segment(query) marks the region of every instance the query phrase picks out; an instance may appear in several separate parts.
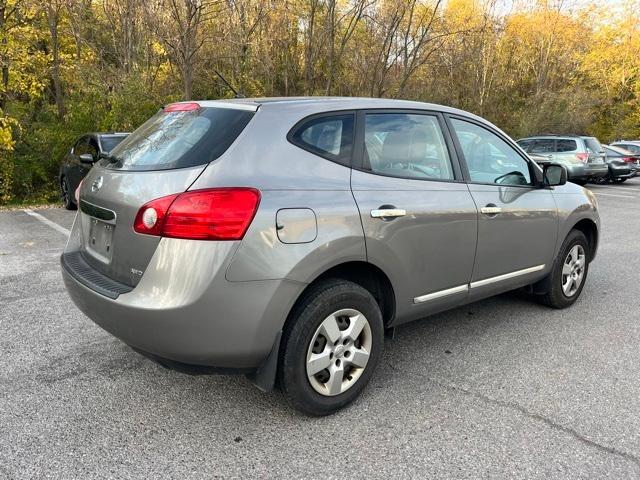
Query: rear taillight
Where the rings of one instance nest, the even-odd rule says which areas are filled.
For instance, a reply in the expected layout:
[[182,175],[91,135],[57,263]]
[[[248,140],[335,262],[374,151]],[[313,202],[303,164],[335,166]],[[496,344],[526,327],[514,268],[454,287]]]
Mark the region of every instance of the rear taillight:
[[634,157],[623,157],[622,160],[626,163],[635,163],[636,161]]
[[579,160],[585,163],[588,161],[589,154],[587,153],[577,153],[576,156]]
[[78,185],[74,193],[74,197],[75,199],[76,205],[79,205],[79,200],[81,187],[84,180],[83,178]]
[[208,240],[238,240],[242,239],[256,212],[261,198],[258,190],[250,188],[217,188],[191,191],[164,197],[149,202],[141,207],[134,222],[134,230],[138,233],[174,238]]

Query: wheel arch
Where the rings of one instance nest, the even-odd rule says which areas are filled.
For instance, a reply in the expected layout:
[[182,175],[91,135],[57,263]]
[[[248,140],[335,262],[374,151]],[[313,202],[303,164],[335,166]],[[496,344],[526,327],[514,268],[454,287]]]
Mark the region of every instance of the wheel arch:
[[[343,279],[358,284],[370,292],[380,307],[382,314],[385,326],[389,325],[395,316],[396,305],[395,304],[395,292],[392,284],[388,276],[377,266],[369,262],[353,260],[345,262],[332,266],[316,276],[305,288],[298,297],[291,308],[290,313],[295,309],[298,304],[304,297],[307,291],[319,282],[331,278]],[[290,314],[285,323],[290,322]]]
[[598,228],[596,224],[593,220],[587,218],[583,218],[573,225],[572,230],[576,230],[580,231],[584,234],[587,239],[589,243],[589,261],[591,262],[595,257],[597,251],[599,235],[598,234]]
[[361,286],[370,292],[380,307],[385,327],[389,326],[394,319],[396,309],[394,288],[389,278],[382,269],[371,263],[364,261],[354,260],[340,263],[332,266],[319,273],[299,294],[289,310],[281,329],[277,334],[271,352],[260,367],[247,377],[262,391],[268,391],[274,389],[279,363],[282,334],[293,320],[293,313],[301,302],[304,301],[308,291],[320,282],[332,278],[351,281]]

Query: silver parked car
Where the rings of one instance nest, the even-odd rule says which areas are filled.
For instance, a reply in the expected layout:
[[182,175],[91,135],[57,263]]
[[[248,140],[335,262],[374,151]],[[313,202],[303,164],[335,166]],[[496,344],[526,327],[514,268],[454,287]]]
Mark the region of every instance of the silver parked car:
[[[530,154],[534,154],[539,158],[546,158],[546,162],[550,162],[562,164],[567,168],[569,180],[580,185],[584,185],[590,180],[595,180],[600,177],[605,177],[609,172],[605,157],[605,151],[596,137],[572,135],[545,135],[524,138],[517,141],[518,145]],[[545,161],[536,160],[540,165]]]
[[79,211],[61,261],[65,284],[75,304],[96,323],[143,354],[167,367],[192,373],[243,372],[265,391],[278,384],[291,405],[311,415],[326,415],[352,402],[367,384],[381,356],[385,332],[403,323],[523,286],[553,308],[566,308],[579,298],[598,245],[600,223],[594,194],[566,181],[566,169],[551,163],[540,169],[505,133],[476,115],[438,105],[394,100],[342,98],[290,98],[187,102],[167,105],[94,166],[79,188]]
[[620,140],[611,143],[610,146],[622,148],[630,152],[635,155],[640,155],[640,140]]

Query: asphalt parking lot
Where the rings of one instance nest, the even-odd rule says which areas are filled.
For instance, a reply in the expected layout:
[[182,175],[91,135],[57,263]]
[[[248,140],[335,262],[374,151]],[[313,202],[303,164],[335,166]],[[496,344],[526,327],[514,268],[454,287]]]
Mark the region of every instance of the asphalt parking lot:
[[192,377],[162,369],[137,354],[88,320],[69,301],[61,281],[58,260],[74,215],[61,209],[36,210],[38,217],[21,210],[0,212],[0,478],[345,478],[638,478],[640,474],[640,317],[638,287],[640,276],[640,178],[618,186],[590,186],[598,195],[604,228],[599,252],[580,300],[571,309],[554,312],[518,294],[503,295],[401,327],[387,346],[382,363],[362,397],[349,408],[327,418],[311,419],[289,410],[279,393],[261,393],[243,377]]

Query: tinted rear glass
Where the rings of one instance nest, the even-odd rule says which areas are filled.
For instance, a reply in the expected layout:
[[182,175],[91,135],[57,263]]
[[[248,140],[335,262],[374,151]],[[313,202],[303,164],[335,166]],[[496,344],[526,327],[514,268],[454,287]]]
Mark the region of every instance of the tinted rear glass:
[[350,162],[353,142],[354,116],[351,112],[343,115],[330,114],[326,116],[317,116],[307,120],[296,128],[289,136],[289,140],[296,145],[315,154],[347,166]]
[[591,151],[595,153],[599,153],[603,150],[601,145],[599,141],[596,138],[592,137],[585,137],[584,140],[586,145]]
[[633,155],[633,152],[630,151],[624,148],[623,148],[616,146],[607,146],[609,147],[604,147],[606,154],[610,156],[622,156]]
[[533,144],[529,150],[530,153],[550,153],[555,151],[555,139],[536,139]]
[[126,136],[114,136],[104,137],[104,136],[99,139],[104,152],[110,152],[114,148],[126,138]]
[[577,144],[575,140],[569,139],[558,139],[557,142],[557,151],[560,152],[569,152],[576,151],[577,149]]
[[189,167],[209,163],[222,155],[242,131],[253,116],[253,112],[241,110],[220,108],[201,108],[196,110],[167,112],[160,111],[131,134],[110,152],[110,158],[101,161],[101,165],[107,168],[126,170],[163,170]]

